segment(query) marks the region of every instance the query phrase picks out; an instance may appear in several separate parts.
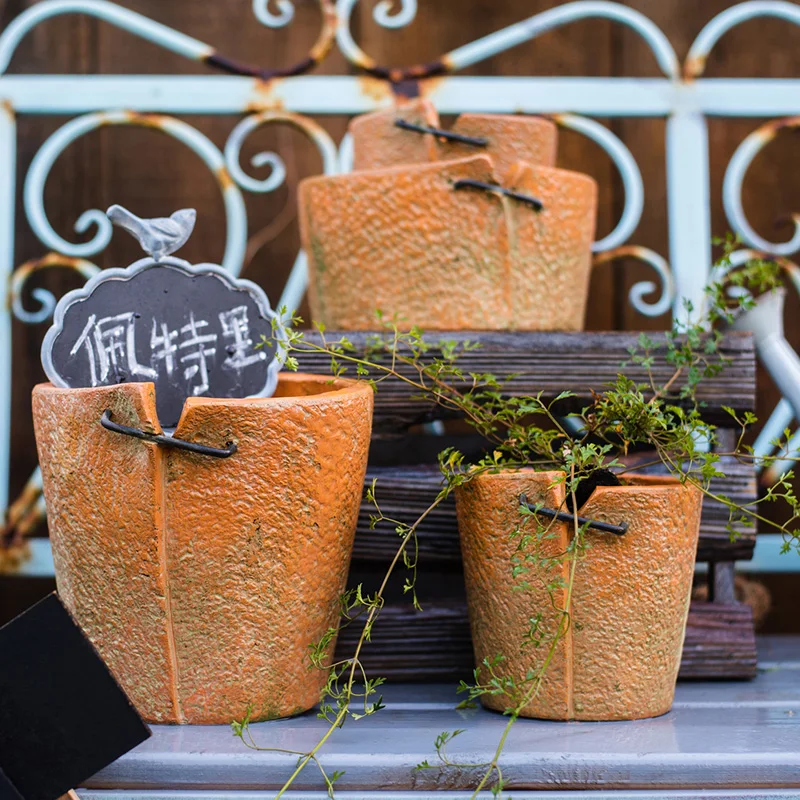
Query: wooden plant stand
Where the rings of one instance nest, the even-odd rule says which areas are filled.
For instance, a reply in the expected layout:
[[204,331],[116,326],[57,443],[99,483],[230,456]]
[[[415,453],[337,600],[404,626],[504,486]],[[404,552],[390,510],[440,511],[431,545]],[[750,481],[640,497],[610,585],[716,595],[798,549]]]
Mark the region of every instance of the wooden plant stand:
[[[418,592],[424,611],[415,613],[402,592],[403,577],[398,574],[362,659],[369,674],[405,681],[437,681],[470,676],[473,665],[453,500],[437,509],[420,529]],[[627,363],[639,336],[635,333],[432,333],[425,338],[433,344],[442,340],[468,340],[482,345],[461,357],[463,371],[517,376],[509,382],[510,393],[542,394],[549,400],[567,389],[577,395],[558,409],[564,413],[581,409],[621,371],[638,383],[648,381],[644,369]],[[697,561],[708,563],[709,602],[692,602],[680,673],[680,679],[714,678],[749,679],[756,675],[756,647],[751,609],[736,601],[733,590],[733,561],[751,559],[756,538],[750,529],[742,529],[734,541],[726,530],[727,513],[719,504],[705,500]],[[430,503],[441,485],[435,454],[450,444],[468,453],[480,453],[484,442],[470,433],[436,436],[423,432],[422,424],[443,418],[441,409],[425,400],[414,398],[412,390],[400,380],[382,381],[377,395],[367,486],[377,477],[377,497],[384,514],[411,524]],[[732,421],[722,406],[732,407],[738,414],[755,409],[756,361],[750,334],[730,334],[725,340],[721,353],[729,362],[718,376],[702,382],[699,393],[705,419],[723,428]],[[370,530],[371,505],[364,503],[361,510],[350,578],[352,586],[362,582],[366,591],[373,591],[396,549],[399,539],[390,524]],[[715,483],[715,488],[742,503],[756,498],[755,470],[732,459],[723,465],[728,477]],[[326,372],[330,359],[320,354],[304,354],[299,363],[304,372]],[[355,625],[343,629],[336,654],[342,658],[351,653],[359,631]],[[656,383],[664,383],[673,369],[657,357],[652,369]],[[358,350],[365,347],[370,333],[346,333]],[[341,334],[328,332],[325,339],[335,341]],[[734,435],[722,430],[723,442]]]

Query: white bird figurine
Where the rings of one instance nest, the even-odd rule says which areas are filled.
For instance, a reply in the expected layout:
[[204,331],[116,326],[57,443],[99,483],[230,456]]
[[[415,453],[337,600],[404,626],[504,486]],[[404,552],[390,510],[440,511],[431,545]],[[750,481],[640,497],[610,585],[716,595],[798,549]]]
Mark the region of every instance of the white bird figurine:
[[168,218],[142,219],[121,206],[116,204],[109,207],[106,212],[107,217],[116,225],[123,228],[138,240],[143,250],[150,255],[155,261],[159,261],[179,249],[187,241],[193,230],[196,219],[196,209],[184,209],[176,211]]

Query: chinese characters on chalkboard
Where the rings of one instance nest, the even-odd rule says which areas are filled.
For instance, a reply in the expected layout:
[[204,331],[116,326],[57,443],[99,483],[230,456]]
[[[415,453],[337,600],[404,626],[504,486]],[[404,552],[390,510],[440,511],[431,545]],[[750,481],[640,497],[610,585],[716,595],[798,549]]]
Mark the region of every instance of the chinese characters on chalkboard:
[[[90,315],[83,330],[70,350],[70,357],[87,357],[91,387],[133,380],[156,381],[161,370],[171,380],[178,369],[193,396],[205,395],[209,389],[209,360],[216,357],[218,348],[223,351],[222,369],[241,370],[265,360],[268,354],[262,349],[254,350],[246,304],[216,313],[216,320],[198,319],[190,310],[188,322],[180,327],[171,328],[169,323],[141,313],[130,311],[98,319],[96,314]],[[146,353],[141,364],[138,360],[142,351]]]
[[[103,270],[84,287],[63,297],[56,310],[53,325],[46,336],[41,354],[45,371],[55,385],[65,387],[94,387],[127,382],[153,382],[156,386],[156,401],[161,425],[169,429],[177,423],[186,397],[228,397],[269,396],[273,393],[284,355],[280,346],[284,328],[261,289],[251,282],[233,278],[219,266],[207,264],[193,266],[177,258],[161,255],[160,260],[144,259],[125,269]],[[152,221],[136,219],[139,228],[158,231],[165,226],[151,226]],[[170,219],[174,228],[180,218],[176,213]],[[151,237],[147,243],[154,247],[161,246]],[[193,216],[186,214],[187,225],[193,225]],[[173,239],[180,233],[170,229]]]

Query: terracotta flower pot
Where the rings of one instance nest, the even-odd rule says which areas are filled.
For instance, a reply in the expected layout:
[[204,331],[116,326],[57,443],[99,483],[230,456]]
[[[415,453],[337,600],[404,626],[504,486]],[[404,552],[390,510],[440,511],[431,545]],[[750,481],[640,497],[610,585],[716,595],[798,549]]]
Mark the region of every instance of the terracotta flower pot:
[[254,720],[282,717],[305,711],[317,703],[327,675],[309,663],[309,649],[339,617],[338,599],[345,586],[367,459],[373,402],[372,390],[367,384],[312,375],[281,374],[274,397],[239,399],[188,398],[175,437],[220,447],[235,441],[239,450],[226,460],[164,447],[106,430],[99,421],[106,408],[117,423],[159,432],[153,384],[140,383],[85,389],[60,389],[44,383],[33,390],[33,412],[59,592],[142,714],[150,722],[222,724],[241,718],[252,703]]
[[[583,517],[630,526],[623,536],[589,530],[586,534],[588,549],[578,560],[573,591],[571,623],[565,636],[560,640],[538,695],[523,709],[523,716],[559,720],[615,720],[648,718],[666,713],[672,706],[689,604],[702,501],[701,491],[670,478],[637,477],[620,487],[598,487],[580,510]],[[568,579],[569,560],[564,559],[549,568],[533,569],[525,578],[534,588],[515,590],[521,579],[512,577],[512,559],[520,539],[511,535],[521,524],[518,496],[525,492],[530,502],[557,509],[564,504],[564,485],[552,485],[559,473],[541,473],[525,470],[482,475],[457,490],[457,508],[476,664],[499,655],[506,657],[497,670],[520,684],[528,671],[540,667],[549,645],[522,645],[532,617],[543,614],[540,629],[552,635],[565,604],[566,588],[550,593],[544,587],[558,578]],[[571,523],[557,523],[549,530],[554,536],[540,541],[538,555],[556,558],[563,553],[572,536]],[[501,712],[511,704],[504,696],[484,696],[483,705]]]
[[313,319],[335,329],[367,330],[375,327],[375,310],[429,330],[578,330],[582,329],[589,283],[596,211],[596,184],[590,177],[577,173],[518,162],[504,178],[504,186],[542,201],[539,212],[524,202],[475,188],[454,188],[458,180],[498,183],[491,159],[483,155],[464,159],[307,179],[300,184],[301,238],[309,260],[309,296]]
[[461,114],[449,130],[454,134],[486,140],[487,144],[482,147],[397,127],[395,123],[399,120],[419,126],[441,128],[438,112],[430,100],[420,99],[408,104],[355,117],[348,126],[353,138],[354,158],[353,171],[382,168],[462,158],[482,153],[491,158],[497,175],[502,176],[519,161],[542,166],[555,166],[557,139],[557,126],[549,120],[539,117],[519,115]]

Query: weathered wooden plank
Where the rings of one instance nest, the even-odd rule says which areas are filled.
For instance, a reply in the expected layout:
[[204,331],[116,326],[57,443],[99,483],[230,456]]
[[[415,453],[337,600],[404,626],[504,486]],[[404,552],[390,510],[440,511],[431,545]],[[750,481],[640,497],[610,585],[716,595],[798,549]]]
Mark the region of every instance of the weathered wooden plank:
[[[473,656],[466,605],[459,601],[424,604],[423,612],[415,612],[409,605],[393,604],[385,607],[373,629],[370,645],[362,651],[362,661],[370,677],[382,676],[395,681],[432,681],[470,677],[473,667]],[[750,607],[741,604],[729,605],[693,602],[690,608],[679,679],[752,679],[756,673],[756,646]],[[361,630],[357,624],[342,629],[337,646],[337,658],[347,658],[353,651]]]
[[750,679],[756,676],[757,664],[756,643],[751,608],[744,604],[733,604],[705,603],[694,601],[690,608],[679,679],[698,679],[721,678]]
[[[511,376],[506,385],[510,395],[534,395],[541,392],[545,399],[553,399],[564,391],[574,392],[575,397],[561,402],[558,409],[561,413],[578,411],[591,402],[593,391],[600,392],[622,372],[638,383],[647,383],[647,371],[639,365],[630,364],[630,348],[637,348],[638,334],[633,332],[575,333],[508,332],[439,332],[426,334],[425,341],[433,347],[425,359],[433,360],[437,354],[436,345],[443,341],[467,341],[480,343],[480,348],[462,354],[458,362],[465,373],[491,373],[500,378]],[[754,409],[756,385],[755,354],[750,334],[730,334],[725,339],[719,353],[730,361],[719,374],[702,382],[697,397],[703,404],[703,414],[710,421],[726,425],[731,419],[721,408],[728,405],[738,412]],[[401,428],[447,415],[428,400],[415,398],[416,391],[402,380],[385,380],[376,395],[375,423],[377,428]],[[327,372],[330,368],[330,358],[323,353],[298,353],[301,370],[311,372]],[[328,332],[325,337],[329,342],[346,335],[359,352],[363,352],[374,333]],[[656,352],[652,372],[656,386],[665,383],[674,372],[661,353]],[[319,333],[308,332],[309,341],[320,342]],[[414,376],[414,370],[404,366],[399,370],[405,375]],[[656,343],[663,342],[663,334],[655,334],[651,337]]]

